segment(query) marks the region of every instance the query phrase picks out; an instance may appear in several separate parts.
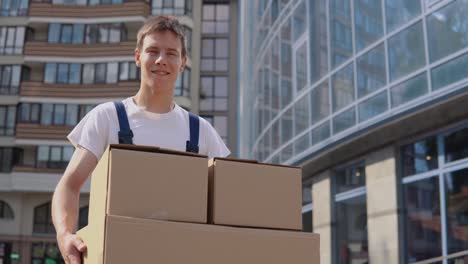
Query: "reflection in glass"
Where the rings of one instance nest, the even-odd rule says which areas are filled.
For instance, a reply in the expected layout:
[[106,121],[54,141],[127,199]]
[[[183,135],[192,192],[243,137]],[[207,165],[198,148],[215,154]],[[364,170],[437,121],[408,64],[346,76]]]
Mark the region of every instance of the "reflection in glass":
[[414,262],[431,258],[441,256],[441,225],[438,176],[414,182],[403,185],[404,200],[403,203],[405,206],[404,216],[405,222],[405,233],[407,262]]
[[403,176],[409,176],[426,172],[439,168],[438,167],[437,155],[438,151],[436,137],[432,137],[407,145],[402,148],[402,156]]
[[368,263],[369,256],[368,255],[368,239],[367,216],[366,195],[362,195],[357,197],[338,202],[335,205],[336,218],[335,247],[335,255],[337,259],[337,263]]
[[454,132],[448,135],[444,138],[445,148],[445,162],[450,162],[466,158],[468,157],[468,128],[464,128]]
[[278,120],[274,122],[272,126],[272,147],[274,151],[278,149],[280,145],[280,124],[279,120]]
[[295,152],[296,155],[301,153],[308,149],[310,145],[310,134],[308,133],[306,133],[294,142],[294,146]]
[[57,43],[59,42],[60,32],[60,24],[56,23],[53,23],[49,24],[48,38],[48,42],[51,43]]
[[288,145],[281,151],[281,162],[285,162],[291,158],[292,158],[293,154],[293,143],[292,143]]
[[427,80],[426,75],[427,74],[423,73],[419,75],[400,84],[396,86],[391,88],[391,101],[392,107],[395,107],[410,101],[427,93],[428,91]]
[[381,1],[355,0],[354,3],[354,16],[355,30],[356,52],[357,52],[365,48],[374,42],[378,39],[383,35],[383,25]]
[[292,139],[293,133],[293,109],[291,108],[285,112],[281,117],[281,145],[283,145],[291,139]]
[[[414,71],[424,66],[425,62],[424,41],[422,23],[419,22],[390,38],[388,42],[389,54],[390,79],[395,80],[409,74]],[[407,2],[413,2],[412,0]]]
[[355,125],[356,121],[355,107],[352,107],[351,109],[344,112],[336,116],[333,120],[333,128],[334,134],[338,133],[347,129]]
[[309,117],[310,112],[309,107],[310,109],[310,104],[309,95],[307,94],[301,98],[294,106],[295,120],[295,135],[299,134],[309,127],[310,123],[309,125],[310,115]]
[[384,45],[382,44],[358,58],[357,63],[357,85],[358,99],[372,92],[377,90],[382,87],[386,84],[386,73],[385,54]]
[[420,14],[421,10],[421,5],[420,1],[396,0],[385,0],[386,12],[387,32],[391,32],[399,26],[409,21],[413,18]]
[[435,90],[439,89],[468,77],[468,53],[465,54],[433,69],[432,69],[431,73],[432,85],[432,89]]
[[326,117],[330,114],[329,93],[328,81],[324,81],[323,83],[313,89],[310,94],[311,106],[311,125],[312,125]]
[[365,169],[364,165],[361,164],[357,165],[351,166],[344,169],[338,170],[335,173],[335,192],[336,194],[352,190],[356,188],[365,187],[366,183],[365,178]]
[[308,70],[307,65],[308,67],[307,60],[307,42],[304,42],[298,49],[295,54],[296,60],[296,91],[300,91],[306,87],[307,81],[307,74]]
[[332,69],[339,65],[352,56],[353,51],[351,21],[351,13],[350,0],[330,0],[330,23],[331,53]]
[[315,83],[318,80],[325,75],[328,71],[328,59],[327,52],[328,48],[327,41],[327,18],[326,1],[309,1],[309,18],[310,24],[309,24],[310,66],[310,74],[311,84]]
[[335,112],[347,106],[353,102],[355,97],[354,96],[354,81],[353,66],[354,65],[350,64],[345,67],[335,74],[332,78],[332,89],[333,111]]
[[290,81],[287,79],[283,79],[281,82],[280,90],[281,96],[281,107],[283,108],[289,104],[291,102],[292,98],[292,88],[291,81]]
[[464,48],[468,46],[468,0],[457,0],[438,10],[432,14],[427,18],[427,24],[428,40],[430,59],[433,62]]
[[384,91],[376,95],[369,99],[359,104],[358,108],[359,110],[359,122],[362,122],[374,117],[386,111],[388,108],[387,91]]
[[455,172],[449,173],[445,175],[446,197],[446,208],[447,238],[447,242],[448,254],[456,253],[460,251],[468,250],[468,169],[464,169]]
[[331,122],[327,121],[316,128],[312,130],[312,145],[315,145],[325,140],[330,137],[330,123]]
[[305,32],[306,26],[306,21],[307,17],[306,12],[306,4],[304,0],[298,5],[298,6],[295,10],[293,16],[293,41],[294,41],[298,40],[301,35]]

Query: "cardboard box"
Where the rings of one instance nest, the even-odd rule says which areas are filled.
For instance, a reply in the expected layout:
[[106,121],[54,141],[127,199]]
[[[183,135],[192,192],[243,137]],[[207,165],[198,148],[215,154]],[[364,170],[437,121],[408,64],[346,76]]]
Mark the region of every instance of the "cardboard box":
[[319,236],[315,234],[292,231],[286,231],[242,228],[164,221],[140,219],[112,216],[106,216],[106,229],[97,230],[89,226],[79,232],[79,235],[87,245],[88,249],[84,256],[84,264],[120,264],[139,263],[150,264],[154,263],[163,264],[180,264],[184,263],[199,264],[214,264],[218,263],[229,264],[283,264],[287,263],[300,264],[308,264],[319,263]]
[[[174,151],[152,147],[129,145],[110,145],[102,157],[93,173],[91,183],[89,217],[89,223],[94,221],[93,217],[99,216],[96,221],[103,221],[105,214],[141,218],[206,223],[207,219],[208,179],[207,157],[183,152]],[[105,227],[100,223],[100,228]]]
[[301,168],[269,164],[255,163],[257,162],[222,158],[210,159],[209,194],[209,223],[221,225],[256,227],[279,229],[302,230],[302,216],[301,212],[302,204],[302,181]]

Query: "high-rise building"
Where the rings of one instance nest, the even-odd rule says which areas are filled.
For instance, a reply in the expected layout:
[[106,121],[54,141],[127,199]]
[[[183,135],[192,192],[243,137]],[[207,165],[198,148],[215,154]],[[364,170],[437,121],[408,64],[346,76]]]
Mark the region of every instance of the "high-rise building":
[[321,263],[468,263],[468,209],[468,8],[468,0],[243,0],[239,6],[239,76],[239,151],[240,157],[303,167],[303,208],[304,230],[320,233]]
[[[167,0],[0,0],[0,264],[63,263],[57,248],[50,212],[52,193],[74,151],[72,145],[66,140],[66,136],[88,111],[98,104],[109,101],[120,100],[135,93],[139,87],[139,70],[134,63],[134,51],[137,31],[148,17],[165,14],[177,16],[186,28],[188,55],[187,67],[176,83],[175,100],[181,107],[203,116],[209,120],[223,137],[231,151],[236,155],[237,61],[237,1]],[[83,188],[80,203],[79,227],[87,224],[89,182]]]

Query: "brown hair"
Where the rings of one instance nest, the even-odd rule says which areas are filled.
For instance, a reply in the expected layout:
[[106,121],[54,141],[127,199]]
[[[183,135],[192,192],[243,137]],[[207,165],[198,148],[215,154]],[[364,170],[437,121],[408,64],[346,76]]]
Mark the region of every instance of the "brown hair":
[[169,31],[173,32],[181,41],[182,47],[181,55],[183,57],[187,54],[186,45],[185,29],[179,22],[177,18],[172,16],[157,16],[151,18],[146,21],[144,25],[140,28],[137,34],[137,42],[136,47],[140,52],[142,47],[145,36],[154,32]]

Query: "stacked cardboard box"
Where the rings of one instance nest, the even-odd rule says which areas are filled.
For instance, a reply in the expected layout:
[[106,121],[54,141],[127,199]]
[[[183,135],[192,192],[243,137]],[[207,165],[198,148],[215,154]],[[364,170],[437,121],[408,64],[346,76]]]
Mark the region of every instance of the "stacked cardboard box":
[[92,177],[88,226],[78,231],[79,235],[89,247],[83,258],[85,264],[155,263],[162,264],[180,264],[184,263],[205,264],[223,263],[228,264],[250,264],[319,263],[319,235],[298,232],[301,228],[301,174],[298,168],[260,164],[248,161],[225,159],[208,160],[205,156],[150,147],[121,145],[111,145],[101,159]]

